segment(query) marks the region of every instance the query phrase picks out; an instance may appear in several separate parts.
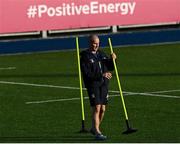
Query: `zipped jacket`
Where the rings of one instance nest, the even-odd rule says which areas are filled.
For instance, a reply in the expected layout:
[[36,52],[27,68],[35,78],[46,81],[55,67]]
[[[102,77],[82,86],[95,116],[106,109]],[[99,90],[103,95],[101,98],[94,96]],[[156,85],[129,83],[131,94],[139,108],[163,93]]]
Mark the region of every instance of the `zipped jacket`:
[[86,88],[93,87],[102,86],[100,85],[104,84],[108,85],[108,81],[109,81],[107,78],[103,77],[103,73],[108,72],[114,70],[113,62],[112,58],[109,58],[103,51],[99,50],[94,54],[88,49],[83,51],[80,54],[81,58],[80,59],[81,69],[84,82]]

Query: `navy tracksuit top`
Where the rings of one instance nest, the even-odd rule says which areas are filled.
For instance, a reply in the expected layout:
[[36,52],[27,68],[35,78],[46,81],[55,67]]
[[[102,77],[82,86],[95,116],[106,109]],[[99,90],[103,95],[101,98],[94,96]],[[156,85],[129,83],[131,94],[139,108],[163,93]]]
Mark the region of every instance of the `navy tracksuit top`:
[[107,78],[103,77],[103,73],[114,70],[113,62],[112,58],[107,57],[107,55],[103,52],[100,50],[97,51],[96,54],[94,54],[88,49],[86,50],[85,50],[80,53],[81,59],[80,58],[81,69],[85,86],[87,88],[101,86],[103,84],[104,84],[108,85],[108,81],[109,81]]

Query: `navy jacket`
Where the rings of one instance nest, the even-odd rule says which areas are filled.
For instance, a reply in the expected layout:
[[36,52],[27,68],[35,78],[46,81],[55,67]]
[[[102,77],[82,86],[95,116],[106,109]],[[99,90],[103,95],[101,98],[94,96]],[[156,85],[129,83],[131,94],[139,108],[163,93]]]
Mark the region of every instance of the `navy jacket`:
[[104,84],[108,85],[108,81],[109,81],[107,78],[103,77],[103,73],[114,70],[113,61],[111,58],[107,57],[107,55],[103,52],[100,50],[98,50],[96,54],[94,54],[88,49],[86,50],[85,50],[80,53],[81,59],[80,58],[81,69],[85,86],[86,88],[93,87],[102,86],[100,85]]

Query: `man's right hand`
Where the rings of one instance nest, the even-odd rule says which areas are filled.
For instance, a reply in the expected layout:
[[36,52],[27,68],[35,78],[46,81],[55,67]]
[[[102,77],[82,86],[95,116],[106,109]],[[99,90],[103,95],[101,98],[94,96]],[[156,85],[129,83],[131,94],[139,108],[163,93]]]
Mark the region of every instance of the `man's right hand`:
[[109,72],[105,72],[107,73],[103,73],[103,77],[108,78],[106,79],[111,79],[112,78],[112,74]]
[[114,58],[114,61],[117,57],[115,53],[112,53],[111,56],[113,60]]

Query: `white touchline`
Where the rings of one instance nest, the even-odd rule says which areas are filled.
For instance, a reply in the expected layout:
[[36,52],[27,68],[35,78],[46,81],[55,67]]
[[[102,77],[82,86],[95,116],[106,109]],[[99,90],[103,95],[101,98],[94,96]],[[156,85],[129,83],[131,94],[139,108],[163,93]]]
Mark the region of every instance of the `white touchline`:
[[[38,87],[42,87],[55,88],[64,89],[79,90],[79,88],[77,87],[61,86],[54,85],[40,84],[27,83],[17,82],[4,81],[0,81],[0,84],[5,84],[16,85],[31,86]],[[178,90],[165,90],[161,91],[145,92],[129,92],[123,91],[124,95],[143,95],[152,96],[161,97],[176,98],[180,98],[179,96],[167,95],[157,94],[155,93],[160,93],[175,92],[180,91],[180,89],[176,89]],[[40,101],[30,102],[26,102],[26,104],[37,103],[55,102],[58,101],[75,100],[80,98],[71,98],[69,99],[62,99],[50,100]],[[115,93],[119,93],[119,91],[110,90],[109,92]],[[118,96],[119,96],[119,94],[117,95],[110,95],[111,97]],[[83,90],[86,90],[86,88],[83,88]],[[87,98],[86,96],[85,98]]]
[[[67,98],[69,99],[66,98],[64,99],[59,99],[47,100],[37,101],[25,102],[25,104],[37,104],[46,103],[57,102],[70,101],[76,100],[80,100],[80,98]],[[110,95],[110,97],[116,97],[120,95],[118,95]],[[88,99],[88,97],[84,97],[84,99]]]
[[[35,101],[30,102],[26,102],[26,104],[36,104],[45,103],[58,102],[67,101],[80,100],[80,98],[69,98],[67,99],[59,99],[49,100]],[[84,99],[87,99],[89,97],[84,97]]]
[[[38,104],[47,103],[58,102],[69,101],[80,100],[80,98],[70,98],[66,99],[67,98],[63,99],[59,99],[49,100],[35,101],[27,102],[24,104]],[[135,93],[131,92],[132,94],[137,95],[143,95],[155,97],[160,97],[171,98],[175,98],[179,99],[180,97],[179,96],[165,95],[154,94],[146,93]],[[109,97],[117,97],[121,95],[119,95],[115,94],[117,95],[109,95]],[[84,99],[88,99],[88,97],[84,97]]]
[[0,70],[11,70],[16,69],[16,67],[0,67]]
[[[41,84],[25,83],[20,82],[16,82],[4,81],[0,81],[1,84],[5,84],[16,85],[31,86],[38,87],[44,87],[53,88],[68,89],[73,89],[71,90],[78,89],[76,90],[80,89],[78,87],[74,87],[62,86],[53,85]],[[85,88],[82,89],[85,90]]]
[[168,90],[156,91],[152,92],[154,91],[150,92],[142,92],[145,93],[153,93],[151,94],[156,93],[163,93],[176,92],[180,91],[180,89],[175,89],[177,90],[173,89],[175,90]]
[[[0,81],[0,84],[4,84],[17,85],[29,86],[40,87],[56,88],[63,89],[64,89],[79,90],[80,88],[79,87],[75,87],[63,86],[52,85],[42,84],[38,84],[28,83],[18,82],[4,81]],[[118,91],[112,91],[114,90],[111,91],[111,90],[108,92],[113,92],[116,93],[114,92],[118,93]],[[123,93],[129,93],[124,91],[123,91]],[[83,88],[83,90],[86,90],[86,88]]]
[[141,93],[133,92],[129,92],[129,94],[125,94],[126,96],[135,95],[142,95],[147,96],[160,97],[172,98],[176,98],[179,99],[180,97],[180,96],[168,95],[157,94],[153,93],[155,94],[151,93]]
[[[63,89],[68,89],[75,90],[79,90],[79,87],[62,86],[52,85],[44,84],[40,84],[26,83],[18,82],[4,81],[0,81],[0,84],[4,84],[19,85],[27,86],[42,87],[56,88]],[[146,92],[142,92],[145,93],[163,93],[172,92],[176,92],[180,91],[180,89],[176,89],[178,90],[168,90],[160,91]],[[114,93],[119,93],[119,91],[111,90],[108,91]],[[123,91],[123,93],[127,94],[125,93],[132,95],[130,94],[134,94],[134,93]],[[86,90],[86,88],[83,88],[83,90]]]

